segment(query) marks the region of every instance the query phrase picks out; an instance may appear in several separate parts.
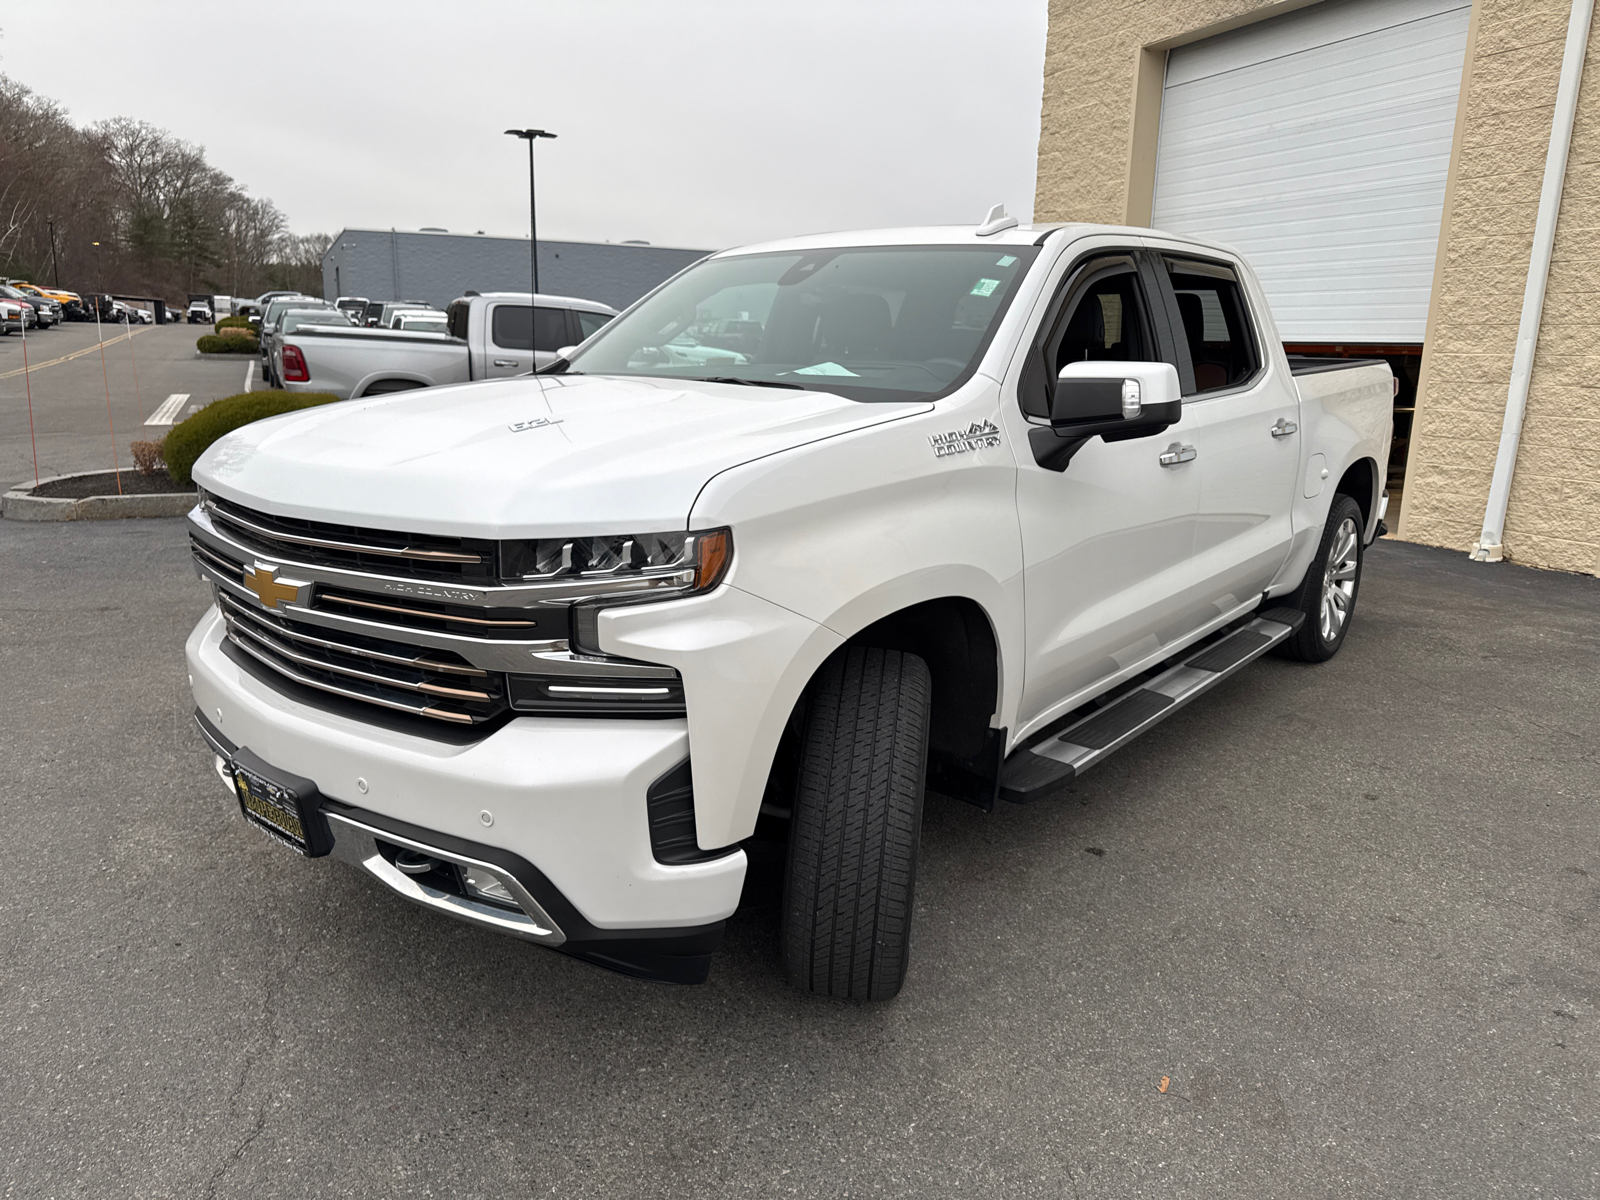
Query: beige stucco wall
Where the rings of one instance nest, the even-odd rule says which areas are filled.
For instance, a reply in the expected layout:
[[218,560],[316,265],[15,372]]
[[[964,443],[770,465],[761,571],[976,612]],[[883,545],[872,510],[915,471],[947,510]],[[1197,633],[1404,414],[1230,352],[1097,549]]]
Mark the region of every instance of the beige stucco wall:
[[[1040,222],[1074,220],[1147,223],[1164,53],[1144,53],[1147,47],[1165,48],[1308,4],[1307,0],[1050,0],[1034,219]],[[1130,196],[1130,178],[1142,194]],[[1135,128],[1136,100],[1140,120]]]
[[[1465,550],[1477,539],[1498,440],[1564,41],[1569,0],[1477,0],[1462,112],[1411,449],[1401,536]],[[1051,0],[1035,205],[1036,219],[1147,223],[1165,49],[1306,5],[1299,0]],[[1572,151],[1505,538],[1510,558],[1534,565],[1600,574],[1600,304],[1600,97],[1600,77],[1594,74],[1599,36],[1592,38]]]
[[[1401,537],[1466,550],[1477,540],[1498,447],[1570,8],[1569,0],[1478,0],[1450,201],[1436,283],[1406,485]],[[1600,90],[1597,39],[1591,37],[1555,242],[1541,329],[1504,536],[1507,557],[1531,565],[1600,574],[1600,344],[1600,307]]]

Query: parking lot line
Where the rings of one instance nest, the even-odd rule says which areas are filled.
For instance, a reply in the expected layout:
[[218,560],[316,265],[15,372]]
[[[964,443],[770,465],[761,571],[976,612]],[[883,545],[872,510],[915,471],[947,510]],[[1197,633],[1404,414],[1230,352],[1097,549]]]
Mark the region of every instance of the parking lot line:
[[102,348],[130,338],[145,331],[141,329],[118,335],[58,358],[39,363],[35,363],[26,368],[18,368],[0,374],[0,379],[8,379],[29,372],[34,373],[45,368],[76,359],[95,352]]
[[256,365],[253,359],[248,365],[244,383],[243,391],[248,392],[252,390],[253,386],[253,379]]
[[145,426],[170,425],[175,423],[184,403],[190,398],[188,393],[171,394],[145,422]]

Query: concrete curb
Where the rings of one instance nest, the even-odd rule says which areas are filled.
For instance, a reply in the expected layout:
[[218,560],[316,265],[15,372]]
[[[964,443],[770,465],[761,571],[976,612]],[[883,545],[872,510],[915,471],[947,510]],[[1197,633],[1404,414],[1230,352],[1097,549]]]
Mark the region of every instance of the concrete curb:
[[0,514],[6,519],[38,522],[172,517],[186,515],[197,501],[195,493],[178,493],[135,495],[116,495],[115,471],[104,470],[40,478],[39,484],[68,478],[104,477],[111,493],[76,499],[33,496],[34,485],[19,485],[7,491],[0,500]]
[[232,353],[208,353],[196,352],[194,357],[203,360],[232,361],[249,361],[253,358],[259,358],[259,349],[248,352]]

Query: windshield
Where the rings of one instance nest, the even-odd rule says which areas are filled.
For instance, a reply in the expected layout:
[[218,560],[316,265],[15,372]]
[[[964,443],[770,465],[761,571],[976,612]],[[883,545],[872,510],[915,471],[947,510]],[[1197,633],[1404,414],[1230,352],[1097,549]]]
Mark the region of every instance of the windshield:
[[442,316],[437,318],[403,317],[399,319],[399,329],[406,330],[445,333],[447,329],[446,321]]
[[971,373],[1037,250],[1033,247],[920,246],[854,248],[739,256],[704,261],[675,278],[630,313],[612,321],[572,359],[570,369],[581,373],[748,380],[831,391],[858,400],[903,400],[945,392]]

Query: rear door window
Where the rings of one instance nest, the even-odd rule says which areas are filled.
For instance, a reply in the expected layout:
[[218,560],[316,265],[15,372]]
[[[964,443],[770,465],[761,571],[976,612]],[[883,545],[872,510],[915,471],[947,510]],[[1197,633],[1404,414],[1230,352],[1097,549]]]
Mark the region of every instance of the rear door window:
[[533,310],[534,315],[530,332],[530,309],[526,306],[501,304],[494,308],[491,323],[491,336],[495,345],[510,350],[532,350],[553,352],[568,344],[566,310],[542,307]]
[[1186,394],[1195,395],[1243,385],[1257,373],[1261,360],[1243,292],[1234,270],[1222,264],[1167,258],[1165,264],[1182,322],[1178,333],[1186,341],[1193,367],[1194,385]]

